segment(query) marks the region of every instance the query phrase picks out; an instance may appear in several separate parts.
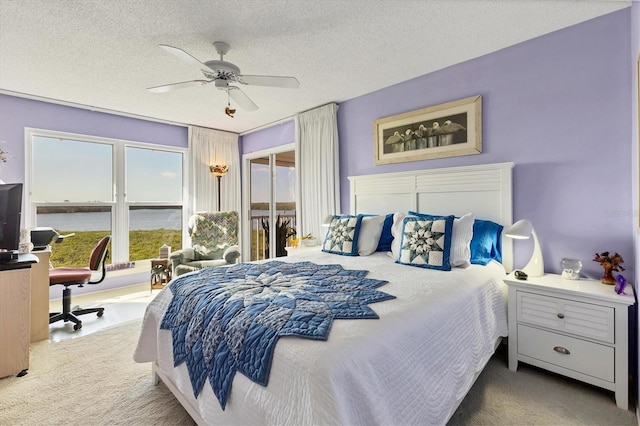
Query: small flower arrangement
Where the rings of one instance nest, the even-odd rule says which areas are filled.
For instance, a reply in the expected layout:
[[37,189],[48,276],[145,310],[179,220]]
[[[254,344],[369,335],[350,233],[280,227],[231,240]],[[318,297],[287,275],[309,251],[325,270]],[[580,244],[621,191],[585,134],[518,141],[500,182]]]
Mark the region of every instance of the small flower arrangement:
[[610,252],[603,252],[601,253],[596,253],[593,260],[599,263],[604,269],[604,274],[601,280],[602,284],[612,285],[616,285],[616,280],[613,275],[612,271],[620,272],[626,269],[620,265],[624,262],[621,256],[617,252],[610,256]]
[[613,271],[620,272],[626,269],[620,265],[624,262],[620,254],[616,252],[612,257],[609,252],[603,252],[599,254],[596,253],[593,260],[597,262],[606,269],[610,268],[612,272]]

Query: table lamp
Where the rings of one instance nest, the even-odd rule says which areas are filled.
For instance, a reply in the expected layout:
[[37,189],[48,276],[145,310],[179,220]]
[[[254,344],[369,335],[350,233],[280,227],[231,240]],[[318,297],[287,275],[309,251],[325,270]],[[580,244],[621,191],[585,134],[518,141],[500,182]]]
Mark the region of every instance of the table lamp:
[[538,237],[530,221],[525,219],[522,219],[513,224],[507,231],[505,235],[507,237],[515,239],[529,239],[532,235],[534,246],[531,257],[526,265],[521,270],[531,277],[538,277],[544,275],[544,264]]

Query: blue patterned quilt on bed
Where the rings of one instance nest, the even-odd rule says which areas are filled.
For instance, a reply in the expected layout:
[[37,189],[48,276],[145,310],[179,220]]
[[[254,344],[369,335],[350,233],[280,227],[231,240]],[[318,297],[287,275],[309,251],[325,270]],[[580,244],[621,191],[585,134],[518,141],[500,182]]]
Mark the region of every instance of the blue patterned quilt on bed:
[[159,327],[172,330],[174,367],[186,362],[195,397],[199,396],[207,377],[224,411],[236,370],[257,383],[266,387],[275,345],[280,336],[294,336],[327,341],[333,319],[379,318],[366,304],[396,298],[375,289],[387,282],[366,277],[368,270],[348,270],[337,264],[319,265],[309,262],[286,263],[278,260],[261,264],[244,263],[228,267],[206,268],[194,273],[178,277],[168,287],[174,295]]

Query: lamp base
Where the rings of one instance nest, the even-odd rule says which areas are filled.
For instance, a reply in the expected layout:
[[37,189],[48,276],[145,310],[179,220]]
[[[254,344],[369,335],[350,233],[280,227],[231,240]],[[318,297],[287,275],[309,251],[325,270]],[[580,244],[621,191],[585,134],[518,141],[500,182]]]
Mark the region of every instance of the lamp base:
[[524,272],[530,277],[540,277],[544,275],[544,267],[543,262],[541,257],[539,260],[532,258],[526,266],[521,269]]
[[533,240],[534,246],[532,254],[530,259],[526,265],[522,269],[528,276],[533,277],[540,277],[544,275],[544,263],[538,238],[536,232],[532,227],[531,233]]

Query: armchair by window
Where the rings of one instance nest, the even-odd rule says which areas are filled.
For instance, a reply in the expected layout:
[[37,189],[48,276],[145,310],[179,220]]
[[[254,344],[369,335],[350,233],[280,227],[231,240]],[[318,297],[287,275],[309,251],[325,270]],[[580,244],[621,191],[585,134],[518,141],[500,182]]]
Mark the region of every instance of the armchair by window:
[[172,276],[176,277],[182,274],[207,267],[215,267],[235,263],[240,256],[238,244],[238,212],[232,211],[228,212],[202,212],[194,214],[189,220],[188,229],[192,244],[192,248],[187,248],[171,253],[170,258],[172,269]]

